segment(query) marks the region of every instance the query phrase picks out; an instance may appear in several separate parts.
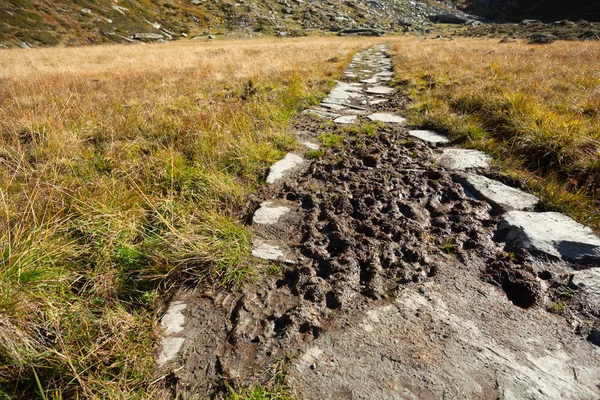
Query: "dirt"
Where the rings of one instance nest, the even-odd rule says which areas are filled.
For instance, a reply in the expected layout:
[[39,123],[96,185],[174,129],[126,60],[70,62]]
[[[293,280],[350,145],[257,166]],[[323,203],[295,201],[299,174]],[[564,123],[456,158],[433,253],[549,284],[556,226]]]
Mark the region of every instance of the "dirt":
[[[600,350],[573,332],[590,330],[597,317],[592,311],[574,308],[571,320],[544,311],[565,285],[570,266],[542,261],[523,250],[511,252],[492,239],[499,218],[488,204],[472,197],[451,173],[434,163],[435,147],[409,137],[407,127],[370,123],[361,115],[359,124],[344,128],[309,115],[301,115],[294,125],[299,137],[317,142],[323,132],[342,135],[342,144],[328,148],[296,177],[266,188],[249,200],[247,221],[263,201],[270,200],[293,209],[275,225],[260,228],[289,248],[288,261],[237,291],[181,290],[174,299],[187,303],[185,341],[177,362],[166,366],[159,383],[162,398],[220,398],[231,387],[264,383],[283,368],[289,375],[290,390],[301,398],[553,398],[600,398]],[[406,101],[398,96],[377,106],[382,111],[397,110]],[[571,373],[556,384],[556,364]]]

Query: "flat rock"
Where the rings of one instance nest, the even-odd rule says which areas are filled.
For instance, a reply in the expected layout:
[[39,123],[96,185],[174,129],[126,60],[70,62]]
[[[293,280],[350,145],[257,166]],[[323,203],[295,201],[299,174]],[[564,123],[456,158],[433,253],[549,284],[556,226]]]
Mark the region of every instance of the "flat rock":
[[528,249],[548,256],[555,259],[560,259],[571,262],[584,264],[600,262],[600,238],[594,234],[590,228],[578,223],[565,215],[555,212],[538,213],[522,211],[510,211],[503,216],[497,228],[495,238],[503,241],[514,247]]
[[377,121],[381,122],[390,123],[404,124],[408,121],[406,119],[397,115],[388,113],[373,113],[375,114],[368,115],[367,119],[368,118],[373,121]]
[[584,293],[589,303],[593,306],[595,310],[600,311],[600,268],[592,268],[587,270],[576,271],[573,276],[572,283],[579,287]]
[[182,332],[184,330],[183,326],[185,322],[185,318],[183,314],[183,310],[185,310],[187,306],[185,302],[178,301],[170,304],[170,305],[163,317],[162,317],[160,325],[165,335],[169,335]]
[[305,141],[301,143],[303,145],[309,149],[312,150],[318,150],[320,149],[320,145],[312,142],[306,141]]
[[270,244],[259,239],[254,239],[253,244],[252,255],[255,257],[267,260],[275,261],[281,259],[285,256],[284,252],[278,246]]
[[468,149],[445,149],[439,157],[438,155],[438,160],[439,164],[449,169],[461,171],[477,168],[488,168],[491,158],[486,154],[480,151]]
[[162,345],[163,345],[158,357],[157,364],[161,366],[174,359],[175,359],[178,353],[185,341],[185,338],[175,337],[167,337],[163,338]]
[[504,184],[498,181],[490,179],[481,175],[467,173],[460,175],[462,183],[470,189],[477,197],[485,199],[494,206],[504,211],[521,210],[529,211],[534,209],[539,202],[538,198],[530,194]]
[[370,106],[371,105],[375,105],[387,102],[389,100],[387,99],[376,99],[369,101]]
[[346,108],[346,107],[342,105],[336,104],[327,103],[323,102],[322,104],[321,102],[321,107],[332,110],[337,111],[345,110]]
[[379,94],[383,95],[390,94],[394,92],[394,89],[390,87],[384,86],[374,86],[376,87],[368,88],[365,93],[372,94]]
[[449,139],[446,136],[433,131],[427,130],[409,130],[409,135],[430,143],[448,143]]
[[365,79],[361,80],[362,83],[373,84],[378,82],[378,79],[376,78],[368,78],[370,79]]
[[356,121],[357,117],[356,115],[347,115],[345,116],[341,116],[334,120],[335,123],[342,124],[352,124]]
[[288,153],[283,159],[273,164],[270,168],[266,181],[269,184],[273,184],[278,180],[284,177],[285,173],[303,164],[305,160],[301,157],[297,155],[292,153]]
[[339,117],[341,115],[339,114],[334,113],[330,110],[322,108],[312,108],[303,111],[302,114],[305,114],[314,115],[318,117],[332,120]]
[[260,208],[254,213],[253,219],[253,223],[262,225],[267,224],[274,224],[278,222],[281,217],[291,210],[287,207],[279,206],[274,206],[272,202],[267,201],[262,203]]
[[354,88],[350,84],[342,82],[337,82],[336,84],[327,97],[323,101],[324,103],[335,104],[341,104],[349,102],[353,98],[358,98],[363,96],[360,89]]

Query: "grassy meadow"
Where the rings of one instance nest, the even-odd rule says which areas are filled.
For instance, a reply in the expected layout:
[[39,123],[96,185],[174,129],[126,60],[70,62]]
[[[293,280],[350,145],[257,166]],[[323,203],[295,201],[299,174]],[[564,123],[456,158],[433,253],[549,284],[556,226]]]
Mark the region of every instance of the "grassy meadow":
[[304,39],[197,42],[191,41],[160,45],[114,46],[1,51],[0,64],[0,308],[0,398],[98,398],[152,398],[153,360],[156,313],[169,287],[185,280],[226,286],[238,284],[257,271],[258,264],[249,257],[250,234],[240,222],[248,194],[262,185],[267,168],[296,144],[288,131],[290,118],[322,97],[356,51],[372,44],[371,39]]
[[600,75],[597,64],[600,59],[600,45],[597,41],[579,42],[559,42],[549,45],[529,45],[523,42],[501,44],[496,40],[461,39],[453,40],[425,40],[407,39],[392,45],[396,77],[395,85],[409,95],[412,101],[407,114],[413,124],[446,132],[466,146],[483,150],[493,155],[505,176],[523,181],[531,191],[540,196],[548,209],[564,212],[600,232]]

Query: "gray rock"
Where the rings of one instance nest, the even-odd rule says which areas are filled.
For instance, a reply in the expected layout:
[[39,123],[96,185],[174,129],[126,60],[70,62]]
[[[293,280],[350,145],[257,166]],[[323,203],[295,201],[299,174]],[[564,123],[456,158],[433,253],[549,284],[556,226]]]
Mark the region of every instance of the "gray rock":
[[427,130],[409,130],[409,135],[430,143],[448,143],[449,139],[445,136],[436,132]]
[[162,34],[154,33],[135,33],[132,38],[136,40],[157,40],[164,39],[164,37]]
[[572,283],[580,288],[583,292],[588,302],[595,310],[600,311],[600,268],[592,268],[587,270],[577,271],[573,274]]
[[279,246],[273,245],[263,241],[259,239],[254,239],[253,244],[252,255],[255,257],[267,260],[275,261],[284,258],[284,253]]
[[323,100],[324,103],[335,104],[343,104],[349,102],[353,98],[359,98],[363,96],[360,89],[354,88],[348,83],[341,82],[337,82],[336,84],[329,94],[326,99]]
[[387,123],[405,124],[407,121],[406,119],[397,115],[388,113],[373,113],[375,114],[368,115],[367,119],[368,118],[373,121],[377,121]]
[[209,35],[208,34],[207,39],[212,40],[216,39],[217,38],[213,35]]
[[283,159],[275,163],[270,167],[269,174],[267,177],[266,182],[270,184],[274,183],[278,180],[284,177],[286,173],[303,164],[305,159],[297,155],[292,153],[288,153]]
[[343,36],[384,36],[385,32],[381,30],[373,29],[369,29],[358,28],[354,29],[344,29],[339,32],[338,35]]
[[162,348],[159,354],[157,362],[158,365],[161,366],[174,359],[175,359],[185,341],[185,338],[175,337],[165,337],[162,341]]
[[335,113],[331,110],[322,108],[318,108],[314,107],[303,111],[302,114],[314,115],[315,116],[322,118],[333,120],[341,116],[340,114]]
[[476,174],[463,174],[459,176],[464,185],[480,198],[483,198],[497,208],[503,211],[524,210],[526,211],[533,210],[539,202],[539,198],[515,188],[506,185],[498,181]]
[[165,335],[170,335],[182,332],[184,329],[185,317],[183,314],[183,312],[187,307],[186,303],[179,301],[171,303],[167,311],[162,318],[160,325]]
[[383,95],[390,94],[394,92],[394,89],[390,87],[384,86],[378,86],[367,89],[365,93],[370,94]]
[[542,21],[535,19],[525,19],[521,21],[521,25],[538,25],[543,24]]
[[29,42],[25,41],[21,41],[18,45],[20,48],[25,49],[31,49],[32,47],[32,46]]
[[468,22],[468,18],[465,17],[457,14],[451,13],[441,13],[443,14],[438,14],[430,16],[429,19],[433,22],[453,24],[463,24],[467,22]]
[[340,124],[352,124],[356,121],[357,117],[356,115],[347,115],[345,116],[341,116],[335,119],[334,122]]
[[554,42],[557,38],[557,37],[551,34],[541,33],[539,34],[535,34],[530,36],[528,42],[530,44],[549,44]]
[[545,254],[551,258],[584,264],[600,262],[600,240],[590,228],[578,223],[565,215],[555,212],[538,213],[522,211],[510,211],[503,216],[497,228],[495,238],[508,243],[511,246],[518,248],[525,248],[535,252]]
[[491,158],[483,152],[469,149],[456,149],[445,149],[439,157],[438,155],[438,161],[440,165],[452,170],[462,171],[470,169],[483,168],[488,168]]
[[203,3],[202,2],[201,0],[192,0],[189,2],[193,5],[197,6]]
[[274,206],[272,202],[268,201],[262,203],[260,208],[256,211],[253,217],[253,223],[262,225],[269,224],[274,224],[278,222],[281,217],[291,210],[287,207],[282,207]]

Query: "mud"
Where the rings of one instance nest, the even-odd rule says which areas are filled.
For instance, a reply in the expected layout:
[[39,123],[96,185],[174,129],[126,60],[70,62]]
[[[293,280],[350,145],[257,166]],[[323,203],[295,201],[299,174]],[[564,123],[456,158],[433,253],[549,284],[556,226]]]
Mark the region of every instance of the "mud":
[[[311,115],[301,115],[293,125],[299,141],[318,143],[322,133],[340,134],[343,143],[328,148],[291,177],[269,186],[249,200],[247,223],[265,201],[290,209],[273,224],[257,224],[253,228],[260,239],[279,244],[286,254],[270,273],[236,291],[182,290],[173,299],[184,303],[185,330],[177,335],[186,339],[177,359],[167,364],[158,383],[161,398],[222,398],[228,387],[265,382],[287,366],[291,389],[302,398],[372,398],[369,393],[381,398],[439,398],[446,394],[459,398],[501,398],[503,389],[520,398],[531,397],[531,389],[581,398],[600,392],[593,384],[600,360],[600,352],[572,332],[588,333],[599,315],[584,307],[571,293],[572,315],[566,319],[543,311],[551,301],[568,292],[571,266],[537,259],[525,250],[511,250],[492,239],[499,217],[488,203],[474,198],[461,184],[455,173],[440,166],[435,157],[446,144],[427,144],[408,135],[409,128],[396,124],[373,124],[362,114],[353,125],[344,127]],[[523,361],[514,348],[528,349],[528,334],[535,338],[535,355],[551,351],[554,340],[573,341],[564,364],[587,372],[565,386],[554,388],[552,374],[531,367],[516,368]],[[373,111],[398,111],[407,100],[394,93],[383,102],[369,107]],[[462,364],[479,384],[457,387]],[[468,341],[461,335],[461,324],[468,326],[474,341]],[[451,328],[444,328],[449,320],[454,322]],[[415,350],[424,358],[416,361]],[[423,328],[415,335],[414,326]],[[385,383],[379,378],[390,375]],[[353,377],[353,370],[362,372]]]

